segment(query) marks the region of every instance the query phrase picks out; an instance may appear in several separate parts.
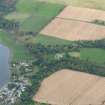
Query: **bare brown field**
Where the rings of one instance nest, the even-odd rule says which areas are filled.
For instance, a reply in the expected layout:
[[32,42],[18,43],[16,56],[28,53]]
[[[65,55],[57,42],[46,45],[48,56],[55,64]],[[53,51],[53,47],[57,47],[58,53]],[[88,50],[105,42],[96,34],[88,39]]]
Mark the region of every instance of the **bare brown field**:
[[60,4],[61,3],[62,4],[74,6],[84,7],[97,9],[104,10],[105,10],[105,6],[104,3],[105,5],[105,0],[38,0],[41,1],[55,3],[59,3]]
[[84,8],[77,7],[67,6],[58,16],[58,17],[68,19],[75,19],[85,21],[91,22],[97,19],[98,20],[105,20],[105,11],[98,10],[94,9]]
[[96,40],[105,38],[105,26],[98,25],[84,22],[77,21],[71,20],[62,19],[58,18],[55,18],[54,20],[41,31],[41,35],[42,34],[50,36],[59,38],[72,41],[83,40]]
[[44,80],[43,81],[40,88],[38,92],[34,98],[35,101],[47,103],[54,105],[105,105],[105,78],[100,77],[84,73],[74,71],[65,69],[57,72],[53,74]]

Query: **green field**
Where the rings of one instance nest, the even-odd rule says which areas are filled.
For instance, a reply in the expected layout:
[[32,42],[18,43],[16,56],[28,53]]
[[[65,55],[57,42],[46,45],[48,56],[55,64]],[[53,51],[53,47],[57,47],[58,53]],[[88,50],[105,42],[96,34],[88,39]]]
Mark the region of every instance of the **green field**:
[[104,49],[92,48],[84,48],[80,50],[80,57],[82,60],[86,60],[94,62],[100,64],[105,64],[105,50]]
[[45,45],[68,45],[72,43],[73,42],[69,41],[57,38],[53,37],[51,37],[43,35],[37,35],[34,40],[35,43],[39,43]]
[[39,0],[41,1],[45,1],[57,3],[65,4],[73,6],[76,6],[85,7],[97,9],[105,10],[105,6],[104,3],[105,5],[105,0]]
[[36,35],[35,37],[31,36],[25,36],[21,37],[21,40],[25,42],[24,43],[36,44],[49,45],[69,45],[74,42],[70,41],[69,41],[57,38],[44,35],[40,34]]
[[6,46],[10,49],[11,53],[12,56],[14,61],[21,61],[28,60],[32,58],[31,56],[23,46],[23,45],[16,41],[14,41],[10,35],[11,34],[6,33],[8,32],[0,31],[0,43],[4,44]]
[[27,31],[25,32],[29,31],[38,32],[47,24],[57,15],[58,15],[59,12],[62,11],[63,7],[64,9],[64,5],[54,3],[40,2],[36,0],[18,0],[16,4],[16,11],[7,15],[7,16],[4,17],[9,20],[14,20],[20,22],[20,31]]
[[[16,9],[17,15],[20,14],[28,14],[29,17],[25,17],[24,19],[25,20],[21,22],[20,30],[23,31],[29,31],[38,32],[47,24],[64,8],[64,5],[59,4],[55,4],[42,2],[37,2],[37,0],[20,0],[17,2]],[[13,16],[9,16],[9,18],[11,17]],[[8,19],[8,16],[7,17]]]

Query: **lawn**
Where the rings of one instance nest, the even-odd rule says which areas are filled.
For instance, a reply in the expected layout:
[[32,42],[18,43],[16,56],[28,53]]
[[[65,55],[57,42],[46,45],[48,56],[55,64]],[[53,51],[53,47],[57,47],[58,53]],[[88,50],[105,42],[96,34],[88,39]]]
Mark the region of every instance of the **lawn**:
[[24,19],[24,22],[21,22],[20,30],[23,31],[31,31],[38,32],[47,24],[64,8],[64,5],[58,4],[48,3],[44,2],[40,2],[36,0],[19,0],[17,3],[16,8],[16,12],[22,14],[28,14],[29,16],[29,17]]
[[28,60],[32,58],[31,56],[26,49],[25,49],[23,45],[16,41],[11,38],[13,37],[9,36],[11,35],[6,32],[2,31],[0,31],[0,43],[4,44],[6,46],[10,49],[11,53],[12,56],[14,61],[21,61]]
[[104,49],[94,48],[84,48],[80,50],[80,58],[84,60],[88,60],[94,62],[98,64],[105,64],[105,50]]
[[70,5],[75,6],[85,7],[97,9],[105,10],[105,6],[104,3],[105,5],[105,0],[39,0],[41,1],[45,1],[52,2],[56,3],[54,2],[58,3]]

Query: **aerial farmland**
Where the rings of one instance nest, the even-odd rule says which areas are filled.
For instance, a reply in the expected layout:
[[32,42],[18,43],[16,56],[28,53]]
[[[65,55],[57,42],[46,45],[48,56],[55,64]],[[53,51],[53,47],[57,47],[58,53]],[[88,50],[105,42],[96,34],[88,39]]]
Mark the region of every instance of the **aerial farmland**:
[[[44,28],[41,32],[41,34],[57,37],[62,39],[71,40],[69,41],[85,40],[97,40],[105,38],[105,27],[101,25],[97,24],[94,23],[95,20],[104,20],[105,16],[105,12],[103,11],[96,10],[84,8],[79,8],[75,7],[67,6],[55,19]],[[58,25],[59,23],[59,27]]]
[[65,9],[56,17],[60,18],[69,19],[67,20],[71,19],[78,20],[78,21],[91,22],[95,20],[105,20],[104,17],[105,19],[105,11],[104,11],[93,9],[86,8],[80,7],[69,6],[65,7]]
[[[100,104],[104,105],[105,101],[105,83],[105,78],[102,78],[94,75],[90,75],[85,73],[76,72],[71,70],[63,69],[65,70],[60,70],[60,71],[55,73],[49,77],[47,78],[43,81],[41,86],[38,92],[34,98],[34,100],[44,102],[46,103],[47,101],[49,104],[56,105],[89,105],[100,105]],[[47,91],[46,89],[47,87]]]
[[105,0],[0,0],[0,105],[105,105]]

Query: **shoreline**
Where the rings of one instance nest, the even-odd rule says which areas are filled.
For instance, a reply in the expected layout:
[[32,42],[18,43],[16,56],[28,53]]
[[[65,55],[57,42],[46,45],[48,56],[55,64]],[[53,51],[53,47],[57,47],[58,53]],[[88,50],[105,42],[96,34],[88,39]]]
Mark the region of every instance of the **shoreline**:
[[6,49],[7,57],[7,63],[8,61],[7,66],[7,70],[5,72],[9,73],[8,74],[7,73],[8,77],[3,83],[3,87],[1,84],[0,89],[1,91],[4,86],[5,88],[5,85],[7,85],[9,81],[10,83],[11,73],[11,69],[10,71],[11,66],[11,62],[10,49],[4,45],[5,44],[0,43],[1,47],[5,48]]
[[[8,78],[2,80],[5,81],[1,84],[1,86],[0,86],[0,91],[3,87],[8,84],[8,82],[10,82],[10,78],[11,78],[11,71],[10,71],[10,67],[12,67],[10,66],[11,63],[10,62],[11,62],[11,57],[10,57],[10,49],[4,45],[4,44],[0,43],[0,46],[5,49],[7,58],[6,59],[7,60],[7,64],[6,64],[7,68],[6,68],[7,70],[3,72],[7,72],[5,73],[6,75],[4,76],[7,77],[8,76]],[[5,66],[5,65],[4,65]],[[6,74],[7,73],[7,74]]]

